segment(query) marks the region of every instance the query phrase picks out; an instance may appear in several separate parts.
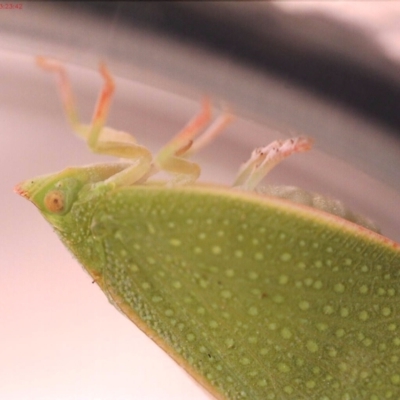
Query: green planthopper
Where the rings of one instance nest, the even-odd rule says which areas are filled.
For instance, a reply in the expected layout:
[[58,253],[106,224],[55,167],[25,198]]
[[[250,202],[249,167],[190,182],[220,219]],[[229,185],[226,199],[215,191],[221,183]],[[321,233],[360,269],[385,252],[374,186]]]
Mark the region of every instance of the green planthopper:
[[[225,112],[206,130],[210,117],[210,103],[205,99],[201,112],[154,157],[130,135],[104,126],[114,87],[113,80],[105,66],[100,67],[105,83],[91,124],[86,126],[79,123],[65,69],[56,61],[38,58],[41,67],[55,72],[61,80],[61,90],[67,115],[74,129],[92,151],[124,158],[122,162],[68,168],[60,172],[25,181],[16,187],[16,192],[32,202],[114,305],[160,346],[217,399],[366,399],[400,399],[400,246],[379,234],[376,225],[367,218],[351,212],[340,202],[293,187],[258,188],[259,183],[269,170],[290,154],[310,150],[311,139],[300,137],[276,142],[254,151],[248,162],[242,165],[233,187],[197,183],[201,168],[186,157],[208,144],[230,121],[232,116]],[[172,175],[170,181],[159,181],[152,179],[161,170]]]

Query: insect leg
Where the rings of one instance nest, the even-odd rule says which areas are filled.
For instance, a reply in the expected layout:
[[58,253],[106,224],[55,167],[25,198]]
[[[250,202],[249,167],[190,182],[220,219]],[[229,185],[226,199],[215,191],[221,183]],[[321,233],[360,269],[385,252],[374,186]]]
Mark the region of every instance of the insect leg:
[[228,112],[224,112],[194,141],[192,145],[184,154],[185,157],[189,157],[200,150],[205,147],[217,137],[232,121],[235,118],[234,115]]
[[200,167],[196,164],[183,159],[182,155],[186,153],[192,145],[194,137],[198,135],[201,130],[207,125],[211,117],[211,108],[209,100],[205,98],[202,105],[202,110],[168,143],[161,149],[155,159],[155,165],[157,169],[166,171],[177,175],[175,182],[188,183],[195,181],[200,176]]
[[97,105],[95,109],[91,127],[87,139],[88,145],[93,152],[116,156],[125,159],[129,159],[132,163],[129,167],[109,178],[105,182],[112,182],[120,186],[125,186],[134,183],[144,176],[151,169],[152,157],[151,152],[143,146],[137,145],[132,137],[132,141],[127,141],[125,137],[119,136],[126,133],[116,131],[109,128],[104,128],[104,124],[106,119],[115,85],[112,77],[105,65],[101,63],[100,72],[104,79],[105,83],[99,97]]
[[174,182],[183,184],[192,182],[196,180],[200,174],[200,169],[198,165],[183,159],[189,157],[210,143],[217,135],[221,133],[228,124],[233,120],[234,116],[230,113],[226,111],[220,116],[196,139],[194,139],[203,129],[209,122],[211,118],[211,108],[208,98],[204,98],[201,111],[185,126],[183,130],[176,135],[168,144],[164,146],[158,154],[155,160],[153,172],[161,169],[176,175]]
[[134,137],[125,132],[118,131],[104,126],[107,116],[115,86],[112,76],[104,64],[100,64],[100,70],[105,82],[101,91],[94,113],[91,126],[81,124],[77,113],[69,80],[64,66],[57,61],[43,57],[38,57],[37,60],[38,65],[47,70],[57,73],[60,80],[60,90],[65,111],[70,122],[75,132],[87,142],[89,148],[95,153],[110,155],[131,160],[133,160],[132,164],[122,171],[107,179],[107,181],[123,186],[132,184],[141,178],[150,168],[152,159],[152,155],[145,147],[137,145]]
[[59,85],[61,97],[64,109],[66,113],[67,118],[72,127],[77,134],[82,137],[86,137],[87,133],[87,129],[80,123],[78,114],[76,108],[74,99],[67,73],[65,67],[59,62],[55,60],[40,56],[36,58],[37,65],[48,71],[56,73],[59,80]]
[[313,140],[305,137],[298,137],[285,140],[275,141],[268,145],[262,148],[258,148],[253,151],[249,160],[241,166],[233,186],[240,186],[247,190],[253,190],[266,175],[270,170],[283,160],[292,154],[309,150],[312,146]]
[[[67,118],[73,129],[80,137],[87,141],[92,127],[80,122],[67,72],[63,64],[55,60],[40,56],[35,59],[38,65],[45,70],[56,73],[59,79],[59,87],[63,105]],[[103,124],[104,124],[106,116],[105,114],[108,110],[112,94],[114,90],[114,82],[105,67],[100,67],[105,69],[104,73],[102,73],[106,81],[105,87],[103,89],[99,101],[99,105],[102,104],[102,110],[98,110],[99,106],[96,108],[96,112],[102,114],[104,119]],[[118,141],[126,143],[137,143],[131,134],[121,131],[117,131],[107,127],[102,127],[101,132],[101,139],[104,141]]]

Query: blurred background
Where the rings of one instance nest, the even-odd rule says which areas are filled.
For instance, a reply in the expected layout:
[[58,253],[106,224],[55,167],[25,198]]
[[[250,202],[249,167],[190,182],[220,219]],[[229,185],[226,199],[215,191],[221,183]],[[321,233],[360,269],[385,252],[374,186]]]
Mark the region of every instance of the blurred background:
[[0,399],[210,399],[209,395],[134,326],[113,309],[64,247],[32,205],[12,193],[13,186],[21,180],[62,169],[71,165],[82,165],[108,159],[90,154],[83,143],[72,134],[63,114],[54,78],[35,66],[34,57],[39,54],[59,59],[68,66],[82,120],[89,121],[102,83],[97,70],[99,61],[105,61],[116,79],[117,89],[108,125],[134,134],[138,141],[155,151],[175,133],[197,112],[202,97],[206,94],[212,98],[216,116],[224,106],[234,111],[237,118],[221,137],[196,157],[203,168],[203,180],[226,184],[232,182],[239,165],[247,159],[252,149],[276,139],[302,134],[315,138],[315,150],[295,156],[270,173],[265,183],[292,184],[342,200],[352,208],[373,218],[389,238],[400,242],[400,3],[389,1],[372,2],[332,1],[324,2],[273,2],[11,2],[8,9],[0,7],[0,108],[2,128],[0,134],[0,221]]

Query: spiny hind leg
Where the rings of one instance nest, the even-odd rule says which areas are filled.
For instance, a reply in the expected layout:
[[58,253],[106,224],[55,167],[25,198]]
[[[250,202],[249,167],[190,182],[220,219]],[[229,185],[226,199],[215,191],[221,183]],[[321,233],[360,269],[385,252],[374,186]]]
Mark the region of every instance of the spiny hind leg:
[[151,166],[152,156],[149,150],[142,146],[136,144],[134,137],[128,133],[115,130],[104,126],[106,121],[112,97],[115,87],[113,78],[104,64],[100,64],[100,72],[104,79],[104,83],[95,109],[91,125],[85,125],[80,122],[67,73],[65,68],[60,62],[43,57],[37,57],[37,63],[44,69],[56,73],[60,80],[59,85],[63,104],[68,120],[77,134],[86,141],[89,148],[95,153],[109,155],[131,160],[132,164],[122,171],[111,177],[106,181],[113,182],[119,186],[129,185],[137,181],[148,172]]
[[277,140],[264,147],[255,149],[252,153],[250,159],[241,166],[233,186],[239,186],[247,190],[253,190],[267,174],[274,167],[283,160],[292,154],[309,150],[312,146],[313,142],[312,138],[302,137],[298,137],[285,140]]
[[166,171],[175,175],[174,183],[179,183],[184,184],[194,182],[200,175],[200,167],[196,164],[185,159],[210,143],[231,121],[233,117],[230,113],[225,112],[207,129],[195,140],[195,137],[199,135],[211,120],[211,105],[208,98],[204,98],[202,104],[202,109],[174,138],[161,149],[155,159],[155,169]]

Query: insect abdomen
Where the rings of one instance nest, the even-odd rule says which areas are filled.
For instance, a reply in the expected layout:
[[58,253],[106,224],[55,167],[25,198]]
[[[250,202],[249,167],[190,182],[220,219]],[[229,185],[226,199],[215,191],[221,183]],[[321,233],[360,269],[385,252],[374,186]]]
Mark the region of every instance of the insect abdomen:
[[355,213],[346,207],[341,201],[324,196],[317,193],[310,192],[294,186],[264,186],[256,189],[256,192],[262,194],[266,194],[281,198],[290,200],[296,203],[307,205],[312,207],[329,213],[335,215],[362,226],[375,232],[380,233],[380,228],[370,219],[360,214]]

